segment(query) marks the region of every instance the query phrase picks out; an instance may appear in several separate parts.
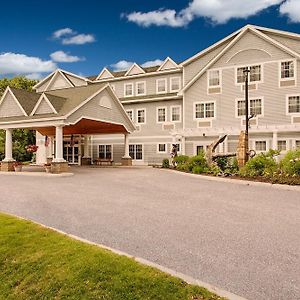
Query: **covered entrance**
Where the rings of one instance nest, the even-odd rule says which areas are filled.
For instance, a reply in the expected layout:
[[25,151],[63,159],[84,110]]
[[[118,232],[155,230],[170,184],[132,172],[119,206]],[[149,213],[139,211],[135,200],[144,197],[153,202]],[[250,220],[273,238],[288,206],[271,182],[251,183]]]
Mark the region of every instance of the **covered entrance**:
[[73,140],[68,141],[64,140],[63,145],[63,156],[66,161],[70,164],[78,164],[80,163],[79,158],[79,142],[78,140],[72,141]]

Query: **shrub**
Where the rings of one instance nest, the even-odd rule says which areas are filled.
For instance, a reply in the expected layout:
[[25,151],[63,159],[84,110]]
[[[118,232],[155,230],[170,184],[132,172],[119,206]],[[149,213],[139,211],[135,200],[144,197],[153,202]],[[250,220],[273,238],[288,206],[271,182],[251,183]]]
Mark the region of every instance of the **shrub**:
[[165,158],[164,160],[163,158],[162,164],[162,168],[169,168],[170,167],[169,160],[170,159]]
[[175,156],[174,161],[177,165],[177,166],[185,164],[189,159],[189,157],[185,155],[180,155],[176,157]]
[[[203,152],[196,156],[191,157],[187,162],[189,172],[190,171],[192,171],[194,167],[199,166],[202,168],[203,172],[208,172],[209,169],[207,163],[205,156],[205,153]],[[197,169],[200,170],[200,168]]]
[[192,173],[196,174],[200,174],[207,173],[208,169],[209,168],[199,165],[197,165],[192,168]]
[[274,157],[275,152],[272,150],[266,153],[261,153],[249,160],[243,168],[241,168],[240,172],[239,172],[241,176],[249,177],[264,176],[272,176],[278,167]]
[[283,158],[280,163],[280,168],[283,173],[289,175],[300,175],[300,149],[296,149],[298,150],[292,150],[288,151],[286,155]]
[[238,163],[236,157],[219,157],[217,158],[216,158],[215,162],[222,172],[226,174],[237,174],[239,170]]
[[215,176],[216,176],[223,173],[222,169],[219,167],[217,163],[214,163],[210,165],[209,169],[209,173]]

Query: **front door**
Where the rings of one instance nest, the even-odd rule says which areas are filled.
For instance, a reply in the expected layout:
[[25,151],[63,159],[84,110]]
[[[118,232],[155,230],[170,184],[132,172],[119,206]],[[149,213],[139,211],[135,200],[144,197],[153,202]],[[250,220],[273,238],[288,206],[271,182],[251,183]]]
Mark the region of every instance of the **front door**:
[[79,152],[78,141],[72,141],[74,142],[68,141],[64,141],[64,159],[70,164],[78,164],[79,162]]

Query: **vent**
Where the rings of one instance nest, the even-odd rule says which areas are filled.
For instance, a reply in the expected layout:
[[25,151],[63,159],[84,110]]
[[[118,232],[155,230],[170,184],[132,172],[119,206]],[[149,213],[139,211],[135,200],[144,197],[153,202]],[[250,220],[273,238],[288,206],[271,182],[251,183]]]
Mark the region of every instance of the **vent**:
[[[257,85],[255,84],[249,84],[248,87],[249,91],[253,90],[257,90]],[[245,85],[242,85],[242,91],[245,91]]]
[[[254,126],[258,125],[258,120],[256,119],[251,119],[249,122],[250,126],[253,125]],[[246,119],[242,120],[242,125],[245,126],[246,124],[246,120],[244,120]]]
[[293,123],[300,123],[300,117],[293,117]]
[[217,94],[221,93],[221,88],[219,87],[215,87],[217,88],[209,88],[208,90],[208,94]]
[[198,127],[201,128],[211,127],[211,121],[201,122],[200,120],[198,123]]
[[175,128],[174,124],[163,124],[163,130],[173,130]]
[[285,81],[280,81],[280,87],[286,87],[295,86],[295,80],[283,80]]

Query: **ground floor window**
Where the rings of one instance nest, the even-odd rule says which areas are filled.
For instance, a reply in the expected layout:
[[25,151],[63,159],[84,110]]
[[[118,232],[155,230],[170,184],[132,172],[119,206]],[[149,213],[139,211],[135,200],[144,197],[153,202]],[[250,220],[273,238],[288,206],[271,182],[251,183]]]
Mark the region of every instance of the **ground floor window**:
[[300,140],[296,140],[295,144],[296,148],[296,149],[300,149]]
[[287,149],[287,142],[284,140],[280,140],[282,141],[278,141],[278,150],[282,151],[286,151]]
[[256,141],[255,143],[255,147],[256,151],[266,151],[267,149],[267,145],[266,141]]
[[112,146],[110,145],[99,145],[99,158],[102,159],[112,159]]
[[129,145],[129,153],[130,157],[134,160],[143,160],[143,145],[141,144],[131,144],[133,145]]
[[202,145],[197,145],[196,150],[196,155],[200,155],[201,153],[205,151],[205,147]]
[[166,153],[167,151],[167,145],[165,144],[158,144],[158,152],[161,153]]

